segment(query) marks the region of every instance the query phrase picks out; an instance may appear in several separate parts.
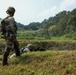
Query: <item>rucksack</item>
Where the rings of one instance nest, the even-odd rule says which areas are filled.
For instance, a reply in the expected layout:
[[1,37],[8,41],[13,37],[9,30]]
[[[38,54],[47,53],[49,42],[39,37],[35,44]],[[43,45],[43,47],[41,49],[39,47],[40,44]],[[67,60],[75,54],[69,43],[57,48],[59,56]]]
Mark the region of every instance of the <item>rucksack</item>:
[[5,21],[4,20],[0,20],[0,32],[3,32],[4,34],[5,30]]
[[5,29],[5,21],[4,20],[0,20],[0,33],[1,33],[0,37],[3,38],[5,37],[4,34],[6,30]]
[[[1,20],[0,21],[0,31],[2,34],[3,36],[5,32],[6,34],[7,30],[7,27],[6,29],[7,24],[6,19],[10,18],[9,17],[8,15],[5,19]],[[12,27],[16,29],[12,29],[15,30],[15,34],[17,30],[17,26],[15,21],[15,25]],[[9,27],[9,29],[10,29],[10,28]],[[12,31],[12,30],[11,29],[11,31]]]

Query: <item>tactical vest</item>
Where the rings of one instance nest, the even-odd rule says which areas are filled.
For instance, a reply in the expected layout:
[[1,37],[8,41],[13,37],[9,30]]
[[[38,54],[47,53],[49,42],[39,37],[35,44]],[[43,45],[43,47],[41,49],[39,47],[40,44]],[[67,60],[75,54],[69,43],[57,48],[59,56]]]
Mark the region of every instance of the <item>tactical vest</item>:
[[[10,33],[11,34],[15,36],[17,32],[17,26],[15,21],[13,22],[15,22],[13,26],[11,28],[11,24],[10,26],[9,23],[8,24],[7,19],[11,16],[7,16],[7,17],[3,19],[0,23],[0,31],[3,33],[1,34],[7,37],[9,37]],[[13,31],[14,31],[14,32],[13,33]],[[8,35],[7,36],[7,34],[8,34]]]

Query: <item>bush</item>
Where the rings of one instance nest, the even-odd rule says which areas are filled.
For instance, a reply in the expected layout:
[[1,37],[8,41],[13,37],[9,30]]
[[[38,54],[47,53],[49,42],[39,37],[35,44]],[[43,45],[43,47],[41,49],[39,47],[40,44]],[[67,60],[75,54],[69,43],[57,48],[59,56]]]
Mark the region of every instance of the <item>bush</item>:
[[[24,47],[28,44],[33,44],[35,48],[34,50],[37,51],[37,50],[41,51],[44,50],[76,50],[76,41],[38,41],[40,40],[36,41],[32,40],[33,41],[27,40],[22,40],[18,42],[20,43],[20,48]],[[5,47],[5,42],[2,40],[0,40],[0,52],[4,52],[3,51]]]
[[31,41],[27,40],[29,41],[25,40],[23,41],[19,41],[20,43],[20,48],[24,47],[25,46],[30,43],[34,45],[36,51],[38,49],[53,50],[76,50],[76,41],[41,41],[37,40],[39,41],[33,41],[35,40]]

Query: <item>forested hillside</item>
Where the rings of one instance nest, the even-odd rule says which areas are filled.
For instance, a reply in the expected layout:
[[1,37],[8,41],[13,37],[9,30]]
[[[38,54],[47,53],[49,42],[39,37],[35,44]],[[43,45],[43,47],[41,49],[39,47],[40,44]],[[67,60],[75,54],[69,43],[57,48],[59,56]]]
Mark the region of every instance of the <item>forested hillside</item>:
[[73,11],[64,11],[60,12],[53,17],[51,17],[48,19],[46,19],[40,23],[38,22],[33,22],[28,25],[23,25],[19,23],[18,24],[18,28],[21,30],[35,30],[36,31],[36,35],[35,36],[43,37],[46,36],[49,38],[49,37],[62,36],[64,35],[68,37],[69,35],[69,37],[74,36],[76,36],[76,9],[71,10]]

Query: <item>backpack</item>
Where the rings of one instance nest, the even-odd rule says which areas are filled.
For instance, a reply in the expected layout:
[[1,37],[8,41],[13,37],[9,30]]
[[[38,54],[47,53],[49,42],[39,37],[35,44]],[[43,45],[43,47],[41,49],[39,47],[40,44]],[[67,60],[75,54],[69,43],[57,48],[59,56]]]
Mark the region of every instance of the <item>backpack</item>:
[[[8,15],[5,19],[1,20],[0,21],[0,27],[1,37],[4,38],[6,31],[7,33],[7,27],[9,27],[8,23],[7,25],[6,19],[10,18],[9,17]],[[17,29],[16,21],[15,24],[13,27],[13,29],[11,29],[11,33],[14,29],[16,31],[13,33],[16,33]],[[8,30],[9,29],[11,28],[8,28]]]
[[0,20],[0,32],[5,32],[5,21],[4,20]]
[[[8,16],[2,20],[0,20],[0,32],[5,33],[7,30],[7,24],[6,19],[8,19],[10,17]],[[15,21],[14,22],[15,24],[14,25],[11,30],[11,31],[15,30],[15,34],[17,30],[18,29]],[[9,27],[9,29],[10,29],[10,28]]]

